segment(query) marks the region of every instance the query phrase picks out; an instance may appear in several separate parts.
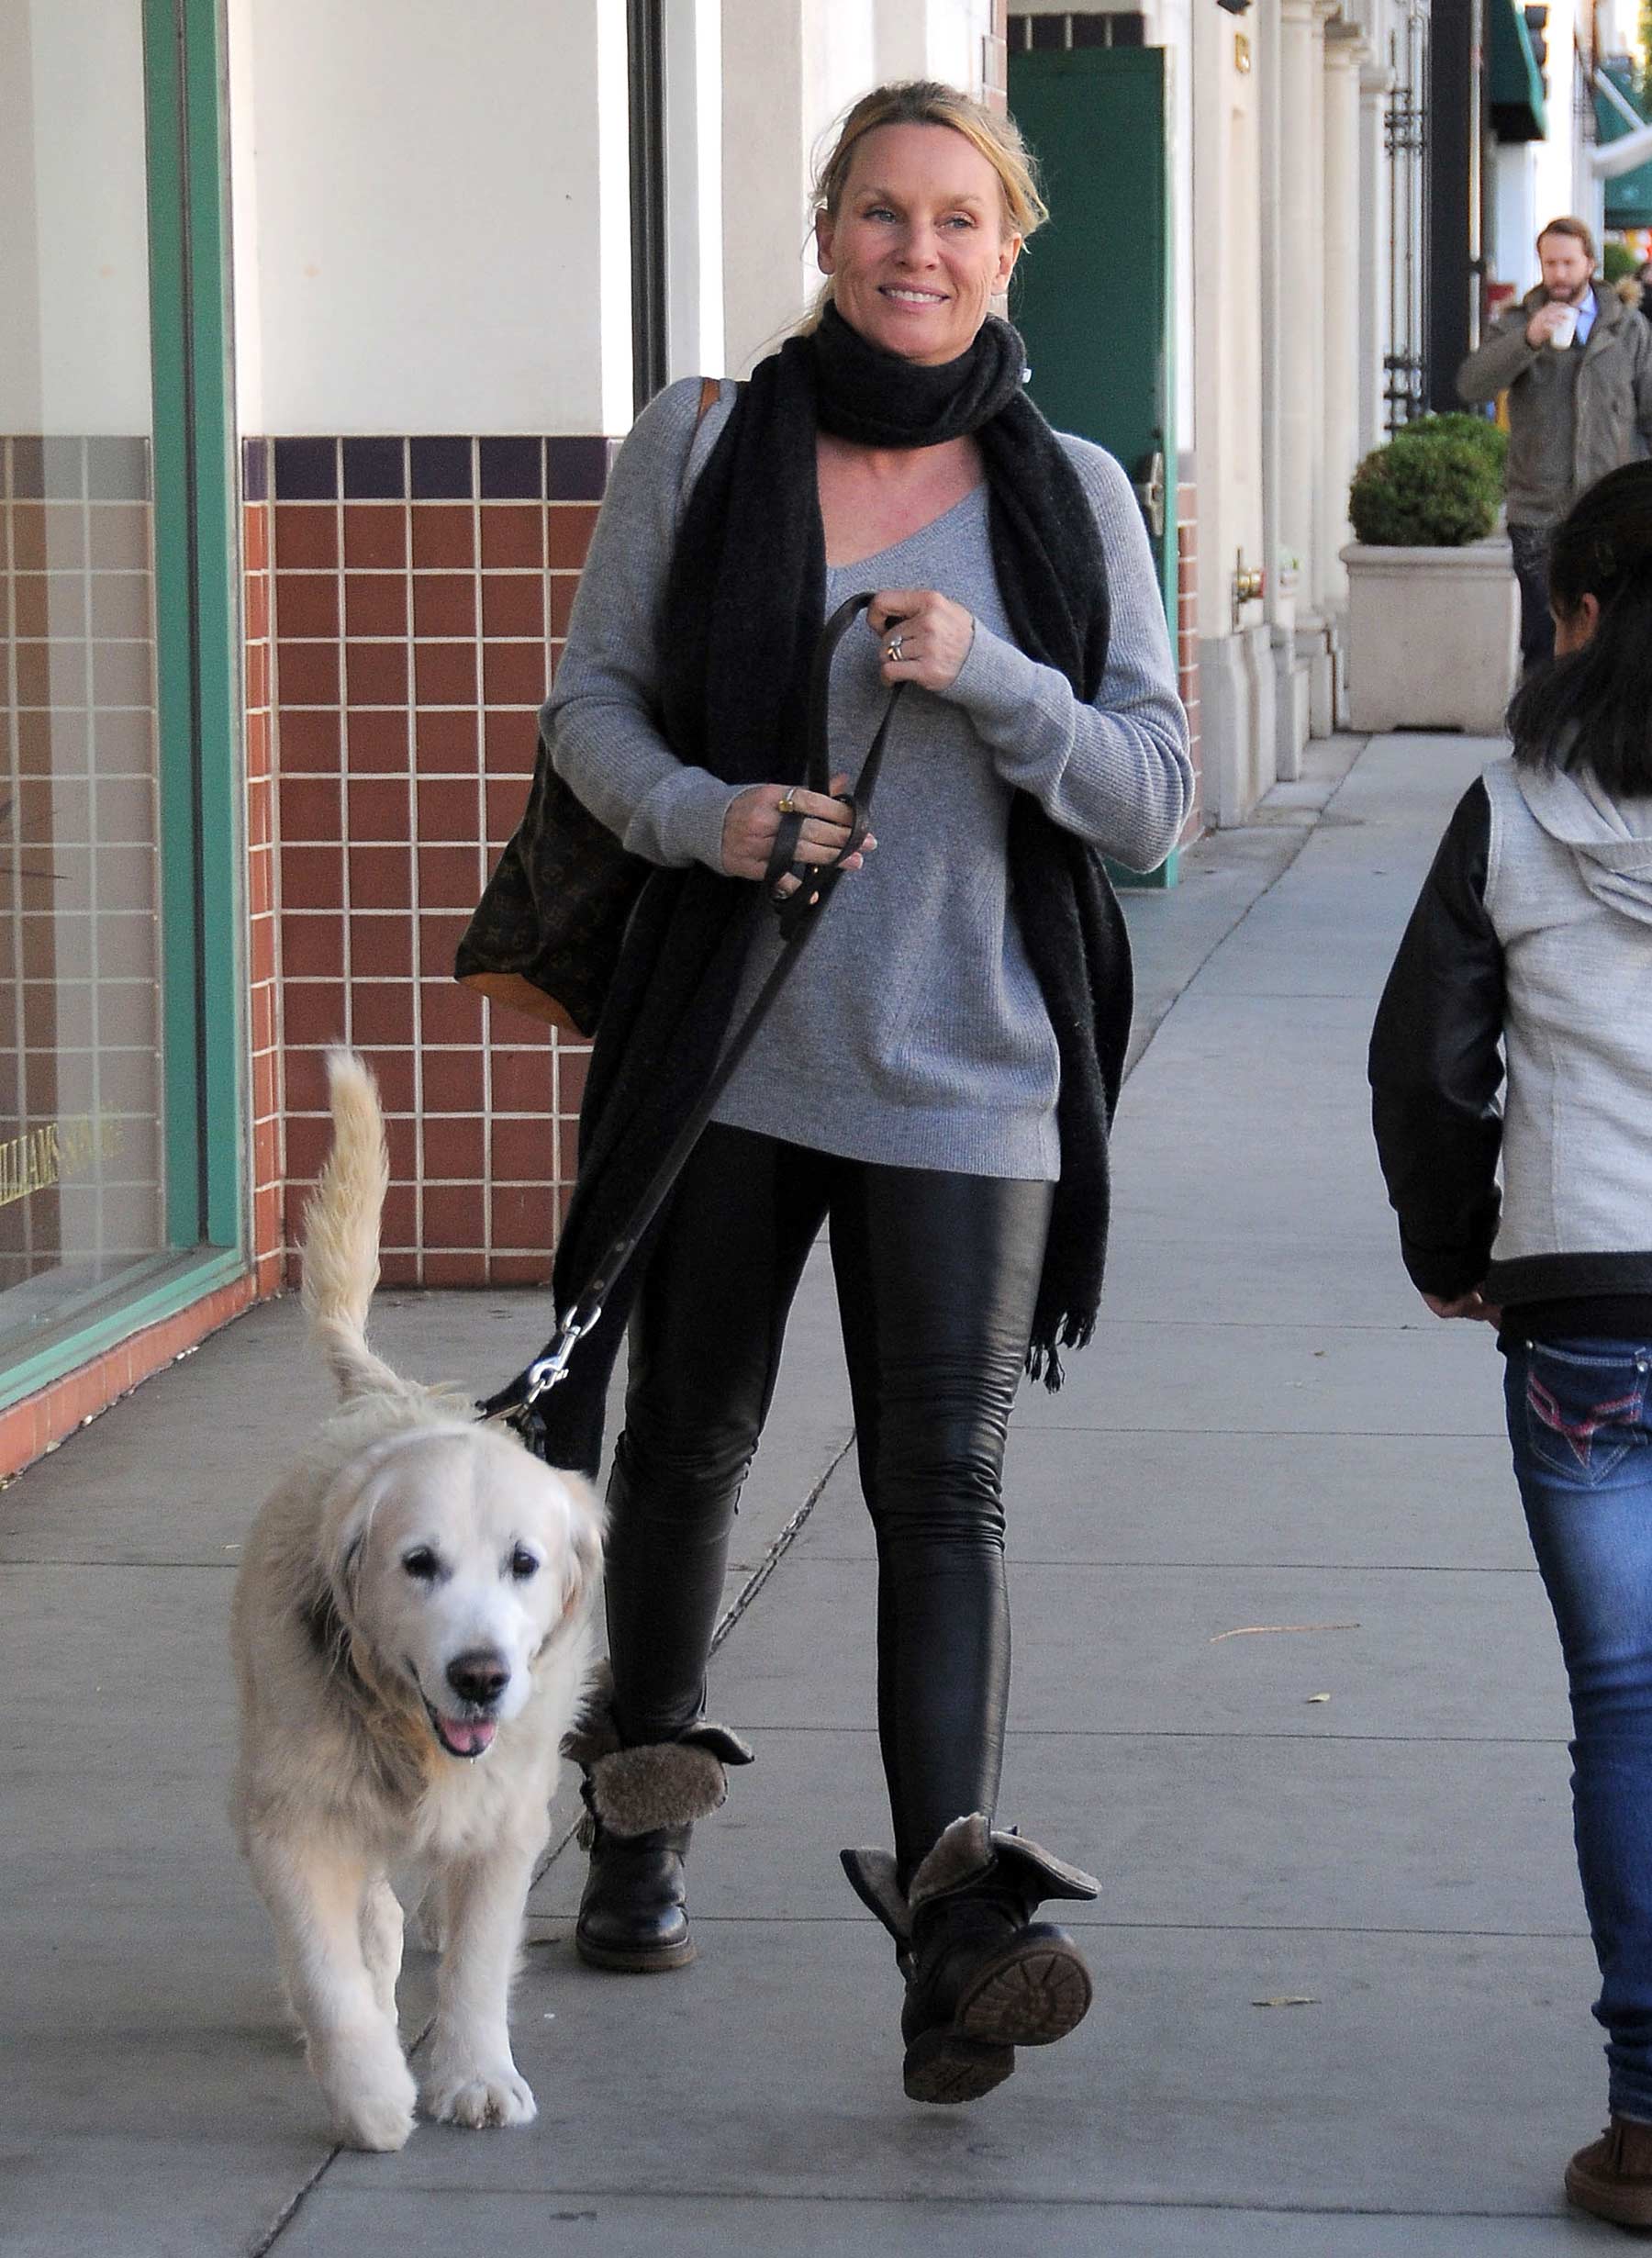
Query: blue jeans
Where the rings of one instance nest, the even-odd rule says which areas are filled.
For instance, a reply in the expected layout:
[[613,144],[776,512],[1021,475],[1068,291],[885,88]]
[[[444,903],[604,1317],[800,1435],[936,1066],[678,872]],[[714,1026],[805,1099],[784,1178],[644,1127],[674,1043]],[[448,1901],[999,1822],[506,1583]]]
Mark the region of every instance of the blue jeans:
[[1569,1682],[1575,1738],[1572,1742],[1575,1841],[1585,1903],[1602,1981],[1594,2014],[1607,2032],[1610,2107],[1617,2114],[1652,2122],[1652,1431],[1646,1409],[1652,1344],[1588,1336],[1515,1347],[1508,1352],[1504,1390],[1513,1462],[1538,1567],[1555,1613]]

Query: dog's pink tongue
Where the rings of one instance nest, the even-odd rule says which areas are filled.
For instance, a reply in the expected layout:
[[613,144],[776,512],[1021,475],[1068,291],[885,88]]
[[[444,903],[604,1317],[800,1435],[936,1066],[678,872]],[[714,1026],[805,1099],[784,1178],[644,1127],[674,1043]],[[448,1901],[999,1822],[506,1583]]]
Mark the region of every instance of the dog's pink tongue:
[[497,1725],[491,1721],[465,1721],[445,1717],[443,1723],[445,1735],[454,1752],[469,1756],[478,1755],[489,1747],[497,1730]]

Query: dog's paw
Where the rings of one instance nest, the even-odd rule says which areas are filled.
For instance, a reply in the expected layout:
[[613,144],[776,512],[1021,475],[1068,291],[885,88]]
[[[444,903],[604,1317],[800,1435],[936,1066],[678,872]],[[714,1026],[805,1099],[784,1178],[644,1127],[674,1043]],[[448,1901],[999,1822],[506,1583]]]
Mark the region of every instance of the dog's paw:
[[413,2129],[417,2094],[416,2083],[397,2051],[394,2062],[357,2065],[353,2074],[338,2074],[340,2065],[322,2081],[329,2098],[335,2136],[343,2146],[371,2152],[396,2152],[406,2145]]
[[406,2146],[415,2121],[411,2096],[406,2101],[388,2096],[353,2097],[347,2109],[334,2109],[334,2134],[341,2145],[368,2152],[393,2152]]
[[534,2119],[538,2111],[531,2089],[512,2065],[484,2071],[473,2066],[433,2072],[424,2085],[422,2098],[426,2113],[438,2120],[476,2129],[526,2125]]

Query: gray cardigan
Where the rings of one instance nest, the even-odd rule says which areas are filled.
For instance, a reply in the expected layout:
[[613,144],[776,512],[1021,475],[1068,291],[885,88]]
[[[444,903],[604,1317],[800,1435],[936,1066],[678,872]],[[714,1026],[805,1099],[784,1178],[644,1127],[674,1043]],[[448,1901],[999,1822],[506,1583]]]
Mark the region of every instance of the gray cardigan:
[[[892,729],[873,815],[878,850],[843,884],[715,1118],[862,1161],[1054,1180],[1061,1165],[1055,1115],[1059,1077],[1056,1043],[1016,924],[1008,880],[1007,828],[1014,790],[1030,790],[1053,819],[1135,870],[1155,868],[1176,843],[1190,800],[1191,766],[1150,554],[1131,486],[1113,458],[1080,440],[1064,440],[1091,504],[1107,562],[1112,616],[1109,663],[1099,700],[1086,707],[1057,671],[1034,664],[1011,643],[989,555],[984,486],[896,547],[828,574],[827,611],[861,588],[935,587],[976,615],[975,641],[955,683],[942,696],[910,688]],[[683,502],[735,401],[731,384],[697,428],[699,383],[673,385],[643,411],[616,462],[542,724],[557,771],[631,851],[663,865],[720,864],[723,815],[739,788],[675,759],[653,719],[661,612],[668,559]],[[883,704],[876,639],[863,627],[847,637],[834,672],[831,742],[857,771]],[[736,1011],[742,1012],[779,946],[768,931],[754,946]]]

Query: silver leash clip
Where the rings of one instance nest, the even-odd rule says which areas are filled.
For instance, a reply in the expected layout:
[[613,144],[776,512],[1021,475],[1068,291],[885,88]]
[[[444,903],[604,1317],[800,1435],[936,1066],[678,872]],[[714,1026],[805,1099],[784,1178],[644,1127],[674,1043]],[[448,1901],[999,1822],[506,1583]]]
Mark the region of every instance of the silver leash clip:
[[571,1355],[578,1341],[597,1325],[602,1313],[599,1303],[586,1313],[576,1309],[561,1321],[557,1336],[549,1352],[528,1368],[526,1378],[527,1386],[519,1409],[530,1409],[539,1398],[564,1377]]

